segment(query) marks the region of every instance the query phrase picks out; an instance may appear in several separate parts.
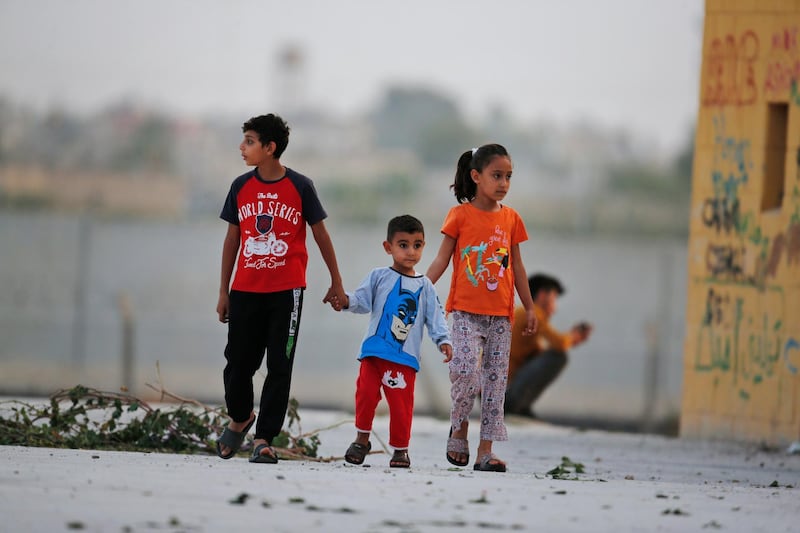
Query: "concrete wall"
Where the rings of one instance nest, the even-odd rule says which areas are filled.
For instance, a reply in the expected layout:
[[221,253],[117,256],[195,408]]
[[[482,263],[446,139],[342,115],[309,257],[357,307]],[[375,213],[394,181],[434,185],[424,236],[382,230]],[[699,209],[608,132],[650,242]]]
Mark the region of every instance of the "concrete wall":
[[800,439],[800,179],[800,0],[708,0],[706,6],[700,100],[696,138],[690,228],[684,376],[681,435],[693,437],[729,438],[778,445]]

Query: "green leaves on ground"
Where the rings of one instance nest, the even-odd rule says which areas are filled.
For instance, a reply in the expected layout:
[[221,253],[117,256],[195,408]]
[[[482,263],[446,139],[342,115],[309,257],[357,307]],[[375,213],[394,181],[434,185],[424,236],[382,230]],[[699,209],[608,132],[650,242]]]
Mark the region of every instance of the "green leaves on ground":
[[560,465],[559,465],[547,472],[547,475],[552,477],[553,479],[568,480],[577,480],[579,479],[576,474],[581,474],[585,473],[585,468],[583,464],[574,462],[568,457],[564,456]]
[[[18,401],[0,402],[0,445],[15,445],[59,448],[190,453],[216,453],[216,436],[222,433],[229,420],[223,408],[208,407],[196,401],[183,399],[162,390],[162,397],[167,396],[180,402],[167,408],[154,408],[144,401],[129,394],[102,391],[80,385],[71,389],[59,391],[52,396],[48,404],[39,405]],[[282,432],[273,442],[281,458],[302,459],[315,458],[320,442],[317,432],[298,435]],[[287,413],[290,429],[296,426],[300,430],[297,400],[292,399]]]

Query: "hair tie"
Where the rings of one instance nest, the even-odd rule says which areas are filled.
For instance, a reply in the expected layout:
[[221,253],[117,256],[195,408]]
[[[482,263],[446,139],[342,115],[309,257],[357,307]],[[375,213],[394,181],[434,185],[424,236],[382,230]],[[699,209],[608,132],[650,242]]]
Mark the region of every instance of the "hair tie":
[[473,148],[472,149],[472,155],[474,156],[476,152],[477,152],[479,148],[477,147]]

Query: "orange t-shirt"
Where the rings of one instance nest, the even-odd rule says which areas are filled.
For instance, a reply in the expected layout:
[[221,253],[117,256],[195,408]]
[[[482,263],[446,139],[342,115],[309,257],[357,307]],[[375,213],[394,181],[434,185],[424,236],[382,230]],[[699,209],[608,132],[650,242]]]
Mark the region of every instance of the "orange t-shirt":
[[453,271],[450,290],[446,303],[446,311],[458,310],[483,315],[512,317],[514,306],[514,280],[511,255],[512,247],[527,240],[528,236],[522,220],[518,213],[510,207],[501,205],[501,210],[494,212],[481,211],[470,204],[466,203],[451,208],[441,228],[442,233],[456,240],[456,244],[453,256]]

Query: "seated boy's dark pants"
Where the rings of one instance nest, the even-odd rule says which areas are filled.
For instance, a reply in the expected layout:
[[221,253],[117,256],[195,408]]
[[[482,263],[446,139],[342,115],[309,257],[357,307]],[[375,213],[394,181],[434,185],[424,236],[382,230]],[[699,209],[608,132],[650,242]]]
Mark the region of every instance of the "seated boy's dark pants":
[[551,350],[546,350],[537,355],[518,368],[513,377],[509,382],[506,393],[505,406],[505,413],[530,415],[533,404],[550,384],[560,375],[567,363],[567,354],[561,351]]
[[223,374],[225,390],[225,400],[229,416],[236,422],[244,422],[248,420],[254,404],[253,377],[261,365],[266,351],[267,361],[267,375],[262,389],[255,437],[269,442],[280,433],[284,421],[288,403],[295,349],[297,343],[303,296],[302,288],[272,293],[255,293],[231,291],[230,296],[228,343],[225,350],[226,364]]

